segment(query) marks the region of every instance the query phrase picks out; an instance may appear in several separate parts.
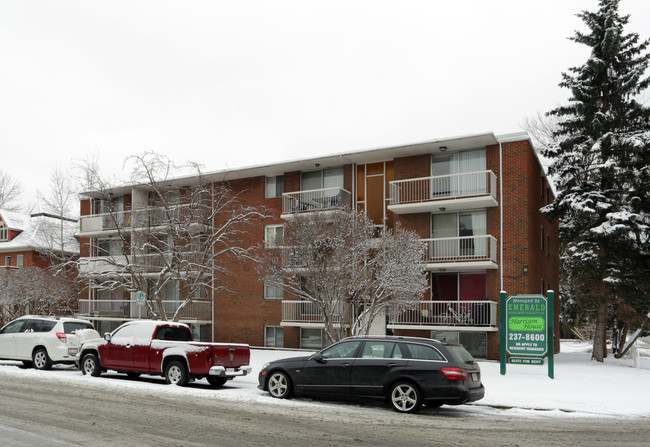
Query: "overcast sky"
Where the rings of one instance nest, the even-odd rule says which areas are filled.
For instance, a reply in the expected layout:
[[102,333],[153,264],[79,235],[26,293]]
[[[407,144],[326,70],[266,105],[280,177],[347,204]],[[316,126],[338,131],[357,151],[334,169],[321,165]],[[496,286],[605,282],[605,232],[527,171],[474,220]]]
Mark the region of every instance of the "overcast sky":
[[[0,169],[9,172],[23,184],[25,201],[34,201],[35,189],[47,190],[47,180],[56,167],[66,171],[74,160],[97,155],[106,174],[120,173],[125,156],[154,150],[180,162],[188,160],[200,163],[209,171],[491,131],[498,134],[520,131],[524,119],[565,102],[569,92],[558,87],[562,71],[585,62],[589,50],[567,39],[577,29],[587,30],[575,13],[585,9],[596,11],[598,0],[590,0],[316,1],[152,1],[60,1],[0,0]],[[639,32],[642,38],[650,38],[650,0],[621,0],[621,12],[632,14],[626,32]]]

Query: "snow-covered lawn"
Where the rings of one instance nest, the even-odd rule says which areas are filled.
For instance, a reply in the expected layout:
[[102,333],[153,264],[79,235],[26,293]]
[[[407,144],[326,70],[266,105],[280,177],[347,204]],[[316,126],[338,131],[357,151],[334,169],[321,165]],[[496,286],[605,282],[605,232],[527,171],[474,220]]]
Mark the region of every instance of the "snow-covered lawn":
[[[548,366],[507,365],[507,375],[501,376],[499,362],[480,362],[486,395],[481,401],[459,407],[442,407],[438,412],[447,409],[462,410],[471,413],[495,413],[526,417],[637,417],[650,416],[650,347],[648,343],[640,342],[641,361],[638,370],[633,359],[616,360],[611,355],[602,365],[590,360],[589,345],[583,342],[563,341],[560,354],[555,356],[555,379],[548,378]],[[251,360],[253,375],[234,379],[221,389],[212,389],[205,380],[195,382],[186,387],[166,386],[161,377],[145,376],[137,380],[127,379],[124,374],[106,373],[99,378],[84,376],[72,366],[56,366],[50,371],[40,371],[18,367],[20,362],[0,361],[0,382],[4,375],[29,377],[54,383],[64,382],[73,383],[78,387],[104,388],[109,392],[114,388],[132,389],[136,392],[185,395],[192,399],[215,399],[239,401],[267,405],[318,406],[342,409],[349,404],[326,402],[308,399],[277,400],[257,389],[257,374],[265,362],[275,359],[305,354],[301,352],[281,350],[252,349]],[[381,407],[364,407],[369,411],[382,411]]]

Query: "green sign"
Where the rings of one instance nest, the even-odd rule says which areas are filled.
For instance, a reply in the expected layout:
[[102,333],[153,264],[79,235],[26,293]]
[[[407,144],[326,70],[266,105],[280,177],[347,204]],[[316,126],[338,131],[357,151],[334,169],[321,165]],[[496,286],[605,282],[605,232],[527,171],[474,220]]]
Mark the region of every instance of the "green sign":
[[506,301],[507,338],[506,350],[513,356],[528,356],[543,357],[547,352],[547,301],[545,297],[540,295],[519,295],[509,297]]
[[525,357],[511,357],[508,359],[508,363],[513,364],[518,364],[537,365],[541,365],[545,364],[543,358]]
[[144,292],[140,291],[139,290],[136,294],[136,303],[139,305],[145,305],[146,295]]

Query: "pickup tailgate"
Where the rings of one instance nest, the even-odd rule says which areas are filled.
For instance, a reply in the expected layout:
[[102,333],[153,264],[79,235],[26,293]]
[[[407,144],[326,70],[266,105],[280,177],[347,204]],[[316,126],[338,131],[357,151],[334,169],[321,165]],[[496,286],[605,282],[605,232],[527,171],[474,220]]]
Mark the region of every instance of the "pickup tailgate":
[[213,349],[213,365],[218,366],[222,366],[228,368],[244,366],[250,364],[250,350],[248,345],[242,344],[230,344],[212,343]]

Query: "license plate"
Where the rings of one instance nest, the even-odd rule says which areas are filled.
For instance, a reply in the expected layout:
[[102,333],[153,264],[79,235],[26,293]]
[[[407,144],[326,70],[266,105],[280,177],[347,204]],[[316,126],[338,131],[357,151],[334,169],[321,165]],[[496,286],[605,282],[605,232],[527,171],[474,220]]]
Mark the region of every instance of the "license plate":
[[472,381],[478,381],[479,379],[479,374],[477,373],[471,373],[471,377]]
[[69,348],[68,351],[69,355],[76,355],[78,352],[79,351],[78,348]]

